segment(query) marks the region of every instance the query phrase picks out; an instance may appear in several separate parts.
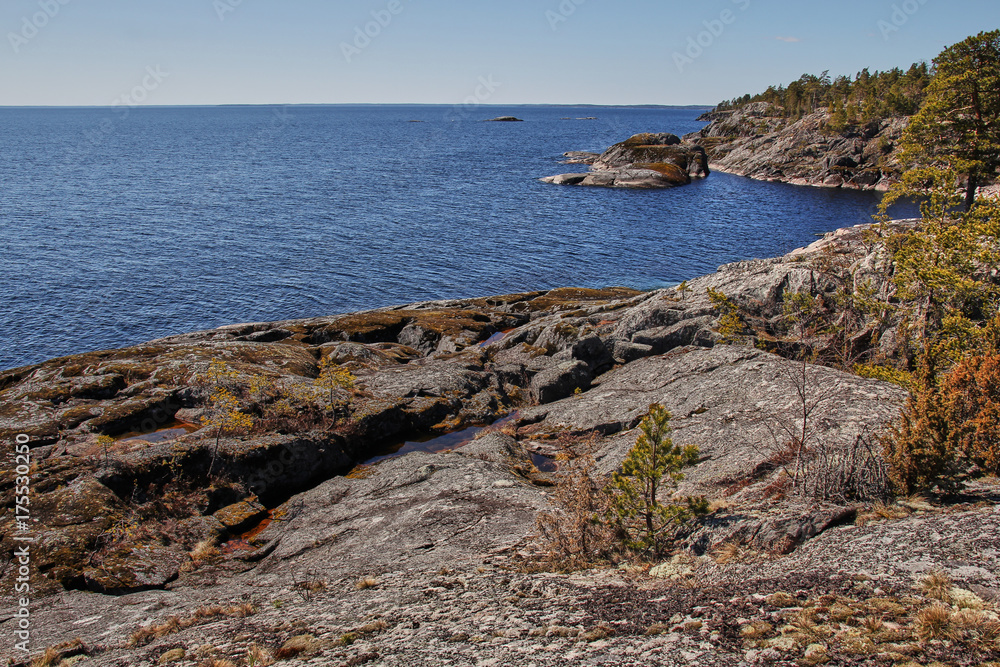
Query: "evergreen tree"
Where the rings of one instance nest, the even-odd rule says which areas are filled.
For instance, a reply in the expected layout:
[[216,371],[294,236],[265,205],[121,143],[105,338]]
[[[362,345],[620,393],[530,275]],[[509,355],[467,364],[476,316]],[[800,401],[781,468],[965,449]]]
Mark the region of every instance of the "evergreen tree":
[[964,176],[965,184],[965,206],[968,211],[974,205],[977,188],[995,175],[1000,167],[1000,30],[980,33],[946,49],[934,61],[936,72],[929,85],[925,102],[908,127],[903,140],[903,160],[919,167],[952,171]]
[[671,536],[670,529],[707,510],[704,498],[686,499],[684,503],[663,503],[658,499],[661,491],[673,489],[684,476],[680,470],[697,462],[700,453],[696,446],[676,447],[669,436],[671,414],[661,405],[654,403],[640,425],[641,434],[623,462],[621,471],[614,475],[611,484],[613,495],[613,518],[627,537],[626,544],[629,548],[655,556],[662,554]]

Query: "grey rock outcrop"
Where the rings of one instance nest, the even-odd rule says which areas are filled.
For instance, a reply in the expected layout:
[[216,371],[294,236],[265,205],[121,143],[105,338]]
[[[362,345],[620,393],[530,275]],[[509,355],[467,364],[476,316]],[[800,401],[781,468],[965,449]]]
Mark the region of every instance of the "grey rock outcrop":
[[890,118],[873,121],[858,129],[841,132],[830,131],[828,111],[822,110],[793,121],[783,117],[770,104],[759,102],[732,111],[714,112],[702,118],[712,121],[700,131],[685,136],[685,142],[704,147],[712,169],[756,179],[822,187],[885,190],[899,178],[898,143],[908,122],[906,118]]
[[689,184],[694,177],[706,177],[709,173],[708,157],[700,146],[682,145],[679,137],[669,133],[645,133],[636,135],[625,141],[614,145],[600,155],[582,152],[566,153],[567,163],[591,164],[591,172],[583,174],[563,174],[539,179],[550,184],[630,188],[642,189],[674,187]]
[[[842,503],[815,504],[781,497],[781,453],[790,427],[827,453],[847,449],[864,433],[896,417],[907,393],[895,386],[782,357],[747,345],[723,344],[717,291],[739,305],[748,323],[744,343],[767,343],[792,294],[810,295],[832,310],[845,275],[868,277],[884,291],[885,256],[854,228],[839,231],[784,257],[730,264],[679,289],[653,291],[564,289],[477,299],[430,302],[327,318],[237,325],[165,339],[126,350],[90,353],[0,373],[0,429],[33,428],[33,511],[40,524],[32,554],[34,641],[47,646],[81,637],[95,665],[151,665],[178,648],[202,659],[244,660],[252,642],[277,650],[293,637],[314,636],[304,657],[339,664],[520,664],[528,653],[540,666],[583,660],[598,664],[737,664],[748,655],[736,619],[759,619],[763,595],[790,588],[805,595],[847,594],[863,585],[907,588],[915,575],[940,566],[971,590],[1000,595],[995,488],[972,489],[979,499],[943,513],[920,509],[882,524],[852,520],[859,508]],[[689,470],[678,492],[705,494],[719,505],[683,543],[687,551],[653,569],[663,580],[630,570],[606,569],[568,575],[534,572],[536,516],[551,505],[553,476],[534,470],[537,454],[552,455],[573,442],[592,442],[601,474],[615,471],[636,440],[638,423],[654,401],[671,410],[674,443],[698,445],[703,458]],[[195,418],[210,407],[198,379],[212,359],[225,359],[239,376],[266,377],[307,396],[327,355],[358,377],[347,418],[335,422],[323,401],[318,423],[221,438],[213,480],[205,480],[216,440],[207,428],[164,442],[116,440],[106,459],[96,437],[132,425],[169,426],[174,415]],[[452,453],[417,452],[361,466],[408,439],[481,425],[507,413],[506,420]],[[13,553],[15,477],[0,470],[0,552]],[[15,607],[6,592],[0,600],[0,635],[13,629]],[[767,553],[767,558],[724,563],[720,553]],[[138,535],[119,539],[135,516],[145,517]],[[11,577],[15,562],[0,557],[0,577]],[[163,623],[162,633],[136,631]],[[803,425],[803,401],[812,407]]]
[[614,471],[637,439],[635,430],[651,403],[660,403],[673,413],[674,442],[698,445],[705,460],[691,470],[685,483],[687,491],[713,494],[741,479],[753,479],[754,471],[785,445],[780,434],[794,416],[800,387],[808,405],[816,405],[805,427],[813,440],[835,449],[851,446],[861,432],[894,418],[905,400],[906,391],[885,383],[860,378],[823,367],[802,365],[753,348],[725,345],[710,348],[688,347],[634,361],[601,377],[589,392],[520,412],[520,424],[532,424],[533,432],[597,433],[606,437],[598,458],[601,471]]

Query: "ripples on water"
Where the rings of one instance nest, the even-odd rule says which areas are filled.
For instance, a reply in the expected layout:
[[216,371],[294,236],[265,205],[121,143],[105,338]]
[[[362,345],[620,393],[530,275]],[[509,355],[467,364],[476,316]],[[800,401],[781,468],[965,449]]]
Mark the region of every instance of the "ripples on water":
[[[536,181],[540,177],[583,168],[557,164],[564,150],[600,150],[639,131],[691,132],[699,128],[698,111],[677,109],[529,107],[480,109],[457,123],[449,106],[141,108],[124,117],[109,109],[0,109],[0,145],[7,159],[0,161],[0,246],[5,268],[0,284],[0,369],[66,354],[133,344],[162,336],[231,323],[324,315],[430,299],[479,296],[563,286],[657,288],[712,271],[720,264],[746,258],[772,256],[812,242],[817,234],[870,220],[878,195],[769,184],[717,173],[689,187],[660,191],[629,191],[551,186]],[[478,119],[515,114],[525,123],[478,123]],[[562,120],[596,115],[598,120]]]

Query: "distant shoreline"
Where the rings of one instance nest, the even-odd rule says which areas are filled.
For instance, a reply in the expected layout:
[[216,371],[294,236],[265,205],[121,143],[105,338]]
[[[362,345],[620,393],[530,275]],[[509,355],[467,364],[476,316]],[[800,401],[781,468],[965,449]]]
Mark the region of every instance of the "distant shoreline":
[[[264,103],[190,104],[168,105],[139,105],[132,108],[191,108],[195,109],[216,108],[323,107],[452,107],[455,103],[285,103],[277,102],[275,103]],[[597,108],[620,109],[672,109],[709,110],[714,109],[716,105],[658,105],[654,104],[638,105],[564,104],[545,104],[524,103],[520,104],[482,104],[478,108]],[[110,105],[0,105],[0,109],[103,109],[116,108]]]

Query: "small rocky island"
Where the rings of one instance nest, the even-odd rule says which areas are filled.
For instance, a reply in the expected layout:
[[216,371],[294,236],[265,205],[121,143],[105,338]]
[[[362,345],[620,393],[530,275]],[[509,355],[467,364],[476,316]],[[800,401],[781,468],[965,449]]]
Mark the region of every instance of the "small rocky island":
[[643,189],[675,187],[692,183],[692,179],[709,176],[709,164],[705,150],[694,144],[682,144],[681,138],[669,133],[641,133],[611,147],[601,154],[572,151],[565,154],[567,164],[588,164],[591,168],[590,172],[562,174],[539,179],[543,182],[560,185],[576,185]]
[[[238,325],[166,338],[127,349],[81,354],[0,373],[0,439],[28,438],[31,458],[32,640],[51,665],[261,665],[292,658],[328,665],[699,664],[853,664],[870,659],[898,665],[928,649],[940,661],[998,658],[998,647],[979,639],[924,645],[916,614],[946,599],[950,614],[983,624],[961,636],[984,637],[1000,599],[1000,522],[995,481],[971,485],[958,505],[907,497],[893,504],[803,499],[787,487],[782,427],[804,429],[828,452],[856,453],[868,434],[898,415],[908,393],[898,386],[783,357],[780,330],[790,302],[806,297],[838,318],[837,290],[849,280],[868,280],[880,290],[885,251],[848,227],[784,257],[735,263],[679,287],[654,291],[566,289],[417,304],[324,318]],[[546,565],[536,535],[536,517],[554,506],[559,476],[539,466],[573,446],[588,446],[601,476],[617,469],[637,438],[640,421],[653,402],[671,410],[674,442],[701,448],[679,492],[706,495],[711,510],[662,562],[563,571]],[[9,466],[0,473],[0,573],[11,582],[21,528],[14,519],[18,480]],[[395,442],[494,423],[469,445],[441,453],[415,452],[364,465]],[[213,397],[238,396],[254,423],[219,431]],[[900,337],[892,329],[860,332],[849,343],[891,354]],[[0,635],[14,636],[17,608],[8,586],[0,599]],[[315,388],[330,367],[349,369],[357,381],[349,389]],[[611,151],[665,158],[676,145],[643,141]],[[840,343],[819,332],[808,341],[813,350],[838,349]],[[337,414],[324,407],[328,389],[346,397]],[[732,326],[733,303],[745,313],[743,325]],[[809,405],[808,424],[795,418]]]

